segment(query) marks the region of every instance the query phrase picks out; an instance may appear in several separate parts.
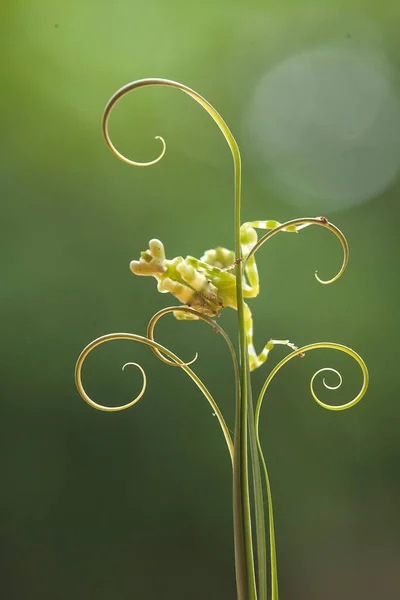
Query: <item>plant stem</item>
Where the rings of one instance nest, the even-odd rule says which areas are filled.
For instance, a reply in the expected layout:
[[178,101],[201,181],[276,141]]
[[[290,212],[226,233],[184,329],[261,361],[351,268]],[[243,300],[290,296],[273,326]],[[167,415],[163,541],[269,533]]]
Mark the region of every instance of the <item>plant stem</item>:
[[[255,532],[257,552],[257,577],[259,600],[267,600],[267,549],[265,527],[264,504],[264,500],[260,460],[256,434],[254,415],[254,407],[252,399],[251,379],[249,373],[248,384],[248,399],[249,417],[248,421],[249,441],[251,460],[253,485],[254,507],[254,516]],[[270,496],[268,496],[268,504],[269,506]]]
[[[233,489],[235,552],[236,571],[238,594],[239,600],[257,600],[251,525],[251,518],[249,492],[247,432],[248,416],[248,378],[249,370],[244,318],[243,281],[243,267],[240,260],[237,266],[236,286],[237,296],[237,307],[239,331],[240,363],[240,401],[236,408],[236,415],[234,449]],[[239,151],[233,153],[235,172],[235,250],[236,258],[241,260],[240,227],[241,223],[240,210],[241,176],[241,161]]]

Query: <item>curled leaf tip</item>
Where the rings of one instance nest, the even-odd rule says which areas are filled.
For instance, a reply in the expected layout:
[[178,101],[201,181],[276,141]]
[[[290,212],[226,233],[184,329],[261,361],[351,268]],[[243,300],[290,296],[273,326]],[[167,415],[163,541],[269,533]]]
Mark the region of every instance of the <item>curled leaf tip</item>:
[[[172,312],[176,312],[191,313],[197,315],[198,313],[192,309],[182,306],[177,307],[169,307],[160,311],[153,316],[148,325],[147,334],[150,340],[154,341],[154,329],[157,322],[161,317]],[[196,352],[194,357],[191,361],[185,362],[167,359],[156,347],[151,347],[154,354],[164,363],[170,366],[177,367],[188,367],[196,361],[198,357],[198,352]],[[200,314],[199,317],[201,319]]]
[[201,105],[216,123],[222,132],[229,146],[236,163],[240,163],[240,154],[237,144],[225,122],[213,106],[194,90],[178,82],[166,79],[158,78],[145,78],[128,83],[115,92],[108,102],[104,111],[102,122],[102,128],[104,137],[108,146],[115,156],[127,164],[135,166],[150,166],[159,162],[164,156],[166,149],[166,141],[160,136],[156,136],[156,139],[160,140],[163,146],[160,154],[156,159],[146,162],[140,162],[130,159],[117,150],[110,137],[108,126],[109,119],[112,109],[119,100],[132,90],[149,86],[162,86],[171,87],[183,91]]
[[159,357],[162,361],[171,366],[186,367],[190,366],[195,363],[198,358],[198,352],[196,352],[194,358],[191,360],[187,362],[174,362],[164,358],[161,353]]
[[92,407],[98,410],[106,412],[116,412],[128,409],[139,401],[146,391],[147,383],[146,375],[144,369],[138,363],[130,362],[123,365],[122,369],[123,371],[127,365],[134,365],[141,371],[143,379],[142,389],[136,397],[130,402],[123,405],[113,406],[101,405],[90,398],[83,385],[81,373],[83,364],[88,354],[95,348],[104,342],[110,339],[115,339],[114,335],[110,336],[104,336],[93,341],[84,349],[78,359],[75,372],[75,379],[77,388],[84,401]]
[[314,274],[314,275],[316,279],[319,283],[324,285],[328,285],[334,282],[340,277],[344,270],[344,268],[342,268],[340,272],[335,276],[332,278],[328,280],[324,280],[319,277],[318,275],[318,271],[316,270]]
[[318,282],[326,285],[334,282],[342,275],[347,265],[349,257],[349,250],[347,240],[343,234],[334,224],[330,223],[326,217],[316,217],[314,218],[304,218],[294,219],[281,224],[262,236],[244,259],[244,267],[256,252],[263,244],[274,236],[279,232],[291,228],[295,227],[297,232],[310,225],[318,225],[330,230],[334,233],[341,243],[343,250],[343,260],[341,268],[333,278],[326,280],[320,278],[317,270],[313,273]]
[[122,367],[123,372],[127,366],[135,366],[141,370],[144,375],[144,372],[142,368],[138,363],[134,362],[126,362]]
[[[140,392],[132,402],[119,406],[105,406],[98,403],[91,399],[84,387],[82,381],[82,367],[87,357],[94,349],[107,342],[119,340],[131,340],[150,347],[157,356],[166,362],[168,357],[173,365],[180,366],[189,376],[194,382],[206,398],[211,406],[217,417],[225,439],[232,462],[233,462],[233,444],[230,433],[222,414],[217,404],[205,385],[200,379],[190,368],[187,363],[183,362],[180,358],[167,348],[154,340],[144,336],[130,333],[111,333],[103,336],[94,340],[84,348],[77,361],[75,372],[75,382],[78,390],[84,401],[92,407],[98,410],[108,412],[115,412],[124,410],[132,406],[137,403],[146,391],[147,383],[146,373],[139,363],[129,362],[123,365],[122,370],[131,365],[135,366],[141,371],[143,378],[142,388]],[[225,332],[222,332],[232,355],[236,380],[238,377],[238,369],[236,357],[233,346]],[[155,322],[164,314],[177,310],[180,307],[172,307],[162,310],[154,316],[152,320],[154,329]],[[203,320],[211,324],[212,320],[205,317]],[[197,353],[195,358],[192,362],[197,359]]]
[[368,387],[369,377],[367,368],[362,358],[353,350],[341,344],[329,342],[317,342],[303,347],[287,356],[278,363],[271,372],[264,384],[258,400],[256,415],[256,422],[258,426],[259,411],[261,407],[262,400],[270,382],[281,368],[301,352],[305,354],[309,351],[319,349],[330,349],[337,350],[355,359],[362,373],[362,383],[360,391],[353,399],[346,403],[341,405],[330,405],[323,402],[318,398],[314,390],[314,382],[317,376],[323,372],[329,371],[333,373],[338,377],[339,381],[337,385],[333,386],[327,384],[324,377],[323,381],[324,387],[330,390],[338,390],[342,384],[342,376],[337,370],[330,367],[325,367],[315,372],[310,381],[310,387],[311,393],[314,399],[320,406],[329,410],[338,411],[347,409],[357,404],[364,396]]
[[323,372],[329,371],[334,373],[338,378],[339,381],[337,385],[333,386],[327,384],[325,378],[323,378],[323,384],[326,389],[333,390],[333,391],[338,389],[341,387],[343,380],[342,376],[341,376],[340,372],[335,369],[328,367],[326,367],[321,369],[315,373],[315,377],[319,374]]
[[347,241],[345,237],[338,227],[328,221],[327,217],[317,217],[319,224],[328,229],[338,238],[342,246],[343,252],[343,260],[342,265],[340,269],[336,275],[330,279],[325,280],[319,277],[317,269],[314,273],[316,280],[323,285],[327,285],[332,283],[339,279],[345,270],[347,266],[349,258],[349,249]]

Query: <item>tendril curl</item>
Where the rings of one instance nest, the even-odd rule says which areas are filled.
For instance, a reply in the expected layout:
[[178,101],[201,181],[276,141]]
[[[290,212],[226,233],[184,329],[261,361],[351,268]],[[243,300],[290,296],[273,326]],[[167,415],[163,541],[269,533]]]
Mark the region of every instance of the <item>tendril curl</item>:
[[[211,318],[205,315],[200,313],[194,309],[186,306],[179,306],[177,307],[168,307],[161,310],[156,313],[149,322],[147,330],[147,336],[151,341],[155,342],[154,337],[154,332],[157,322],[164,316],[173,312],[180,312],[193,315],[213,328],[214,331],[222,336],[229,350],[232,360],[234,370],[236,399],[236,403],[240,397],[240,383],[239,368],[235,350],[231,340],[223,328]],[[182,364],[178,363],[174,360],[168,360],[156,346],[151,347],[153,352],[161,361],[170,366],[178,366],[182,367],[191,365],[198,357],[198,352],[190,362]],[[217,404],[215,403],[214,411],[217,418],[221,421],[223,417]],[[233,461],[233,454],[231,456]]]
[[335,386],[329,386],[323,378],[324,387],[330,390],[336,390],[342,385],[342,376],[337,370],[330,367],[325,367],[315,372],[310,381],[310,389],[313,399],[322,407],[328,410],[335,411],[341,411],[355,406],[364,396],[368,387],[369,376],[367,368],[362,358],[353,350],[343,345],[337,343],[323,342],[305,345],[285,357],[274,367],[265,381],[258,398],[254,417],[256,442],[264,474],[267,496],[270,547],[271,569],[271,600],[278,600],[278,586],[277,563],[274,519],[271,487],[268,472],[259,436],[259,421],[261,408],[264,397],[268,387],[272,380],[284,365],[294,358],[309,351],[319,349],[332,349],[340,351],[352,357],[358,364],[361,370],[363,379],[361,388],[358,394],[350,401],[344,404],[335,406],[322,402],[318,397],[314,389],[314,382],[317,376],[324,372],[328,371],[332,372],[338,376],[340,382]]
[[[232,342],[227,334],[218,323],[211,318],[187,306],[178,306],[174,307],[168,307],[159,311],[153,316],[149,322],[147,330],[147,336],[149,339],[154,341],[154,331],[157,323],[164,315],[174,312],[180,312],[193,315],[198,320],[205,322],[213,328],[215,332],[221,334],[227,345],[231,355],[235,373],[236,383],[238,380],[238,366],[236,354]],[[156,348],[152,348],[153,351],[162,362],[171,366],[181,366],[180,364],[165,358]],[[195,357],[189,362],[184,364],[188,366],[194,363],[198,357],[197,351]]]
[[119,152],[111,140],[108,128],[109,117],[113,108],[118,101],[129,92],[135,89],[148,86],[161,86],[170,87],[181,90],[191,97],[205,109],[208,114],[212,117],[222,132],[229,146],[234,158],[240,157],[238,146],[230,130],[222,117],[209,102],[193,89],[178,82],[171,80],[160,78],[147,78],[131,82],[120,88],[110,99],[107,104],[103,115],[102,126],[103,134],[107,144],[112,152],[121,160],[129,165],[146,167],[153,165],[159,162],[163,157],[166,151],[166,142],[160,135],[154,138],[160,140],[162,146],[162,150],[158,157],[151,161],[147,162],[138,162],[131,159]]
[[[123,365],[122,369],[129,365],[134,365],[141,371],[143,378],[142,388],[138,395],[131,402],[117,406],[110,406],[102,405],[96,402],[89,396],[84,387],[82,381],[82,368],[85,360],[91,351],[106,342],[118,340],[129,340],[138,342],[149,346],[160,360],[182,368],[194,382],[206,398],[219,422],[226,442],[232,463],[233,463],[233,444],[230,433],[223,416],[215,400],[201,379],[190,369],[189,364],[184,362],[175,354],[167,348],[154,340],[147,337],[129,333],[113,333],[99,337],[86,346],[78,358],[75,370],[75,382],[78,390],[84,401],[92,407],[98,410],[108,412],[116,412],[128,409],[139,401],[145,392],[147,385],[147,379],[144,369],[137,363],[127,363]],[[160,313],[164,314],[186,307],[172,307],[154,315],[152,321],[157,317],[156,322],[161,317]],[[232,354],[233,359],[236,379],[238,376],[236,355]],[[224,339],[229,339],[226,333],[222,329]],[[232,344],[228,347],[234,352]]]
[[243,262],[244,267],[249,259],[253,257],[256,251],[267,241],[279,232],[290,226],[299,226],[316,225],[321,226],[331,231],[339,240],[343,249],[343,260],[341,268],[335,276],[328,280],[324,280],[319,277],[316,270],[314,274],[318,282],[325,285],[335,282],[344,272],[348,263],[349,257],[349,249],[347,241],[343,233],[335,225],[331,223],[324,217],[317,217],[315,218],[300,218],[291,220],[284,223],[269,231],[261,237],[252,249]]
[[255,414],[255,421],[257,437],[258,437],[259,419],[262,402],[267,389],[272,380],[284,365],[295,357],[312,350],[321,349],[331,349],[340,351],[352,357],[358,364],[362,372],[363,380],[361,388],[359,392],[353,399],[346,403],[339,405],[331,405],[324,402],[319,399],[314,389],[314,382],[317,376],[323,372],[330,371],[335,373],[339,378],[339,384],[335,386],[329,386],[323,378],[324,387],[331,390],[337,390],[341,385],[342,381],[342,377],[338,371],[329,367],[325,367],[317,371],[312,377],[310,383],[310,389],[313,399],[322,407],[328,410],[337,411],[345,410],[354,406],[363,398],[368,387],[369,377],[367,368],[364,361],[355,351],[348,347],[338,343],[328,342],[319,342],[304,346],[284,357],[272,370],[266,380],[261,390],[256,407]]

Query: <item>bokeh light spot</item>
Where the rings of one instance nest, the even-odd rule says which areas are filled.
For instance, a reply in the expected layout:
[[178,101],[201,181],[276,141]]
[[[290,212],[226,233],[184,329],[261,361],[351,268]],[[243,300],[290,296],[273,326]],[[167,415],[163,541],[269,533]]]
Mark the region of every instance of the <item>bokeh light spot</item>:
[[383,61],[373,55],[340,47],[332,47],[307,51],[288,58],[276,66],[262,77],[255,89],[246,114],[246,127],[248,131],[251,152],[262,183],[268,187],[272,184],[284,190],[283,196],[290,204],[332,212],[367,200],[382,192],[396,180],[400,164],[400,110],[399,99],[391,85],[389,68]]

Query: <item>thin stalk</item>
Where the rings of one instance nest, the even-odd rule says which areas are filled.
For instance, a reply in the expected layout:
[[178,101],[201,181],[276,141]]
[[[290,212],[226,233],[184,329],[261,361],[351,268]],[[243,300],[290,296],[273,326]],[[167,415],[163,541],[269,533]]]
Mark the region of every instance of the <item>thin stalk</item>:
[[[238,149],[233,155],[235,168],[235,253],[238,260],[236,284],[238,322],[239,330],[240,384],[241,388],[240,403],[237,407],[236,416],[234,446],[234,471],[233,480],[234,514],[237,520],[237,525],[242,528],[241,541],[244,544],[247,575],[247,594],[242,600],[257,600],[257,594],[252,539],[251,514],[249,492],[248,457],[248,416],[249,404],[248,399],[249,389],[248,382],[250,372],[249,368],[244,316],[243,281],[243,270],[240,237],[240,228],[241,224],[240,209],[241,181],[241,161]],[[235,554],[237,549],[235,539]]]
[[271,371],[263,385],[259,395],[255,411],[254,421],[255,429],[256,441],[263,467],[268,501],[269,526],[270,536],[271,583],[271,600],[279,600],[278,587],[277,564],[274,520],[271,489],[269,477],[265,460],[263,454],[259,434],[259,425],[260,413],[264,397],[270,383],[283,366],[297,356],[304,354],[311,350],[322,349],[330,349],[337,350],[346,354],[353,358],[358,364],[362,373],[363,379],[361,388],[359,392],[353,399],[346,403],[339,405],[330,405],[321,401],[316,394],[314,388],[314,381],[317,376],[326,371],[333,371],[339,377],[339,384],[333,387],[326,384],[325,380],[323,380],[324,385],[327,389],[334,390],[338,389],[342,383],[342,379],[340,373],[330,367],[326,367],[319,370],[312,376],[310,383],[310,389],[313,399],[323,408],[334,411],[341,411],[355,406],[364,396],[368,387],[369,376],[367,368],[361,357],[353,350],[341,344],[328,342],[317,342],[302,347],[283,358]]
[[273,508],[271,488],[269,476],[264,456],[260,445],[259,450],[264,472],[265,481],[267,494],[268,510],[269,534],[270,546],[271,579],[271,600],[279,600],[278,585],[277,557],[276,552],[276,547],[275,530]]
[[[264,503],[263,486],[262,482],[260,461],[255,428],[254,413],[254,407],[252,398],[251,379],[250,376],[248,381],[249,431],[249,440],[252,470],[254,505],[254,518],[256,538],[257,556],[257,577],[259,600],[267,600],[267,552],[265,528]],[[270,506],[270,494],[268,494],[268,509]]]

